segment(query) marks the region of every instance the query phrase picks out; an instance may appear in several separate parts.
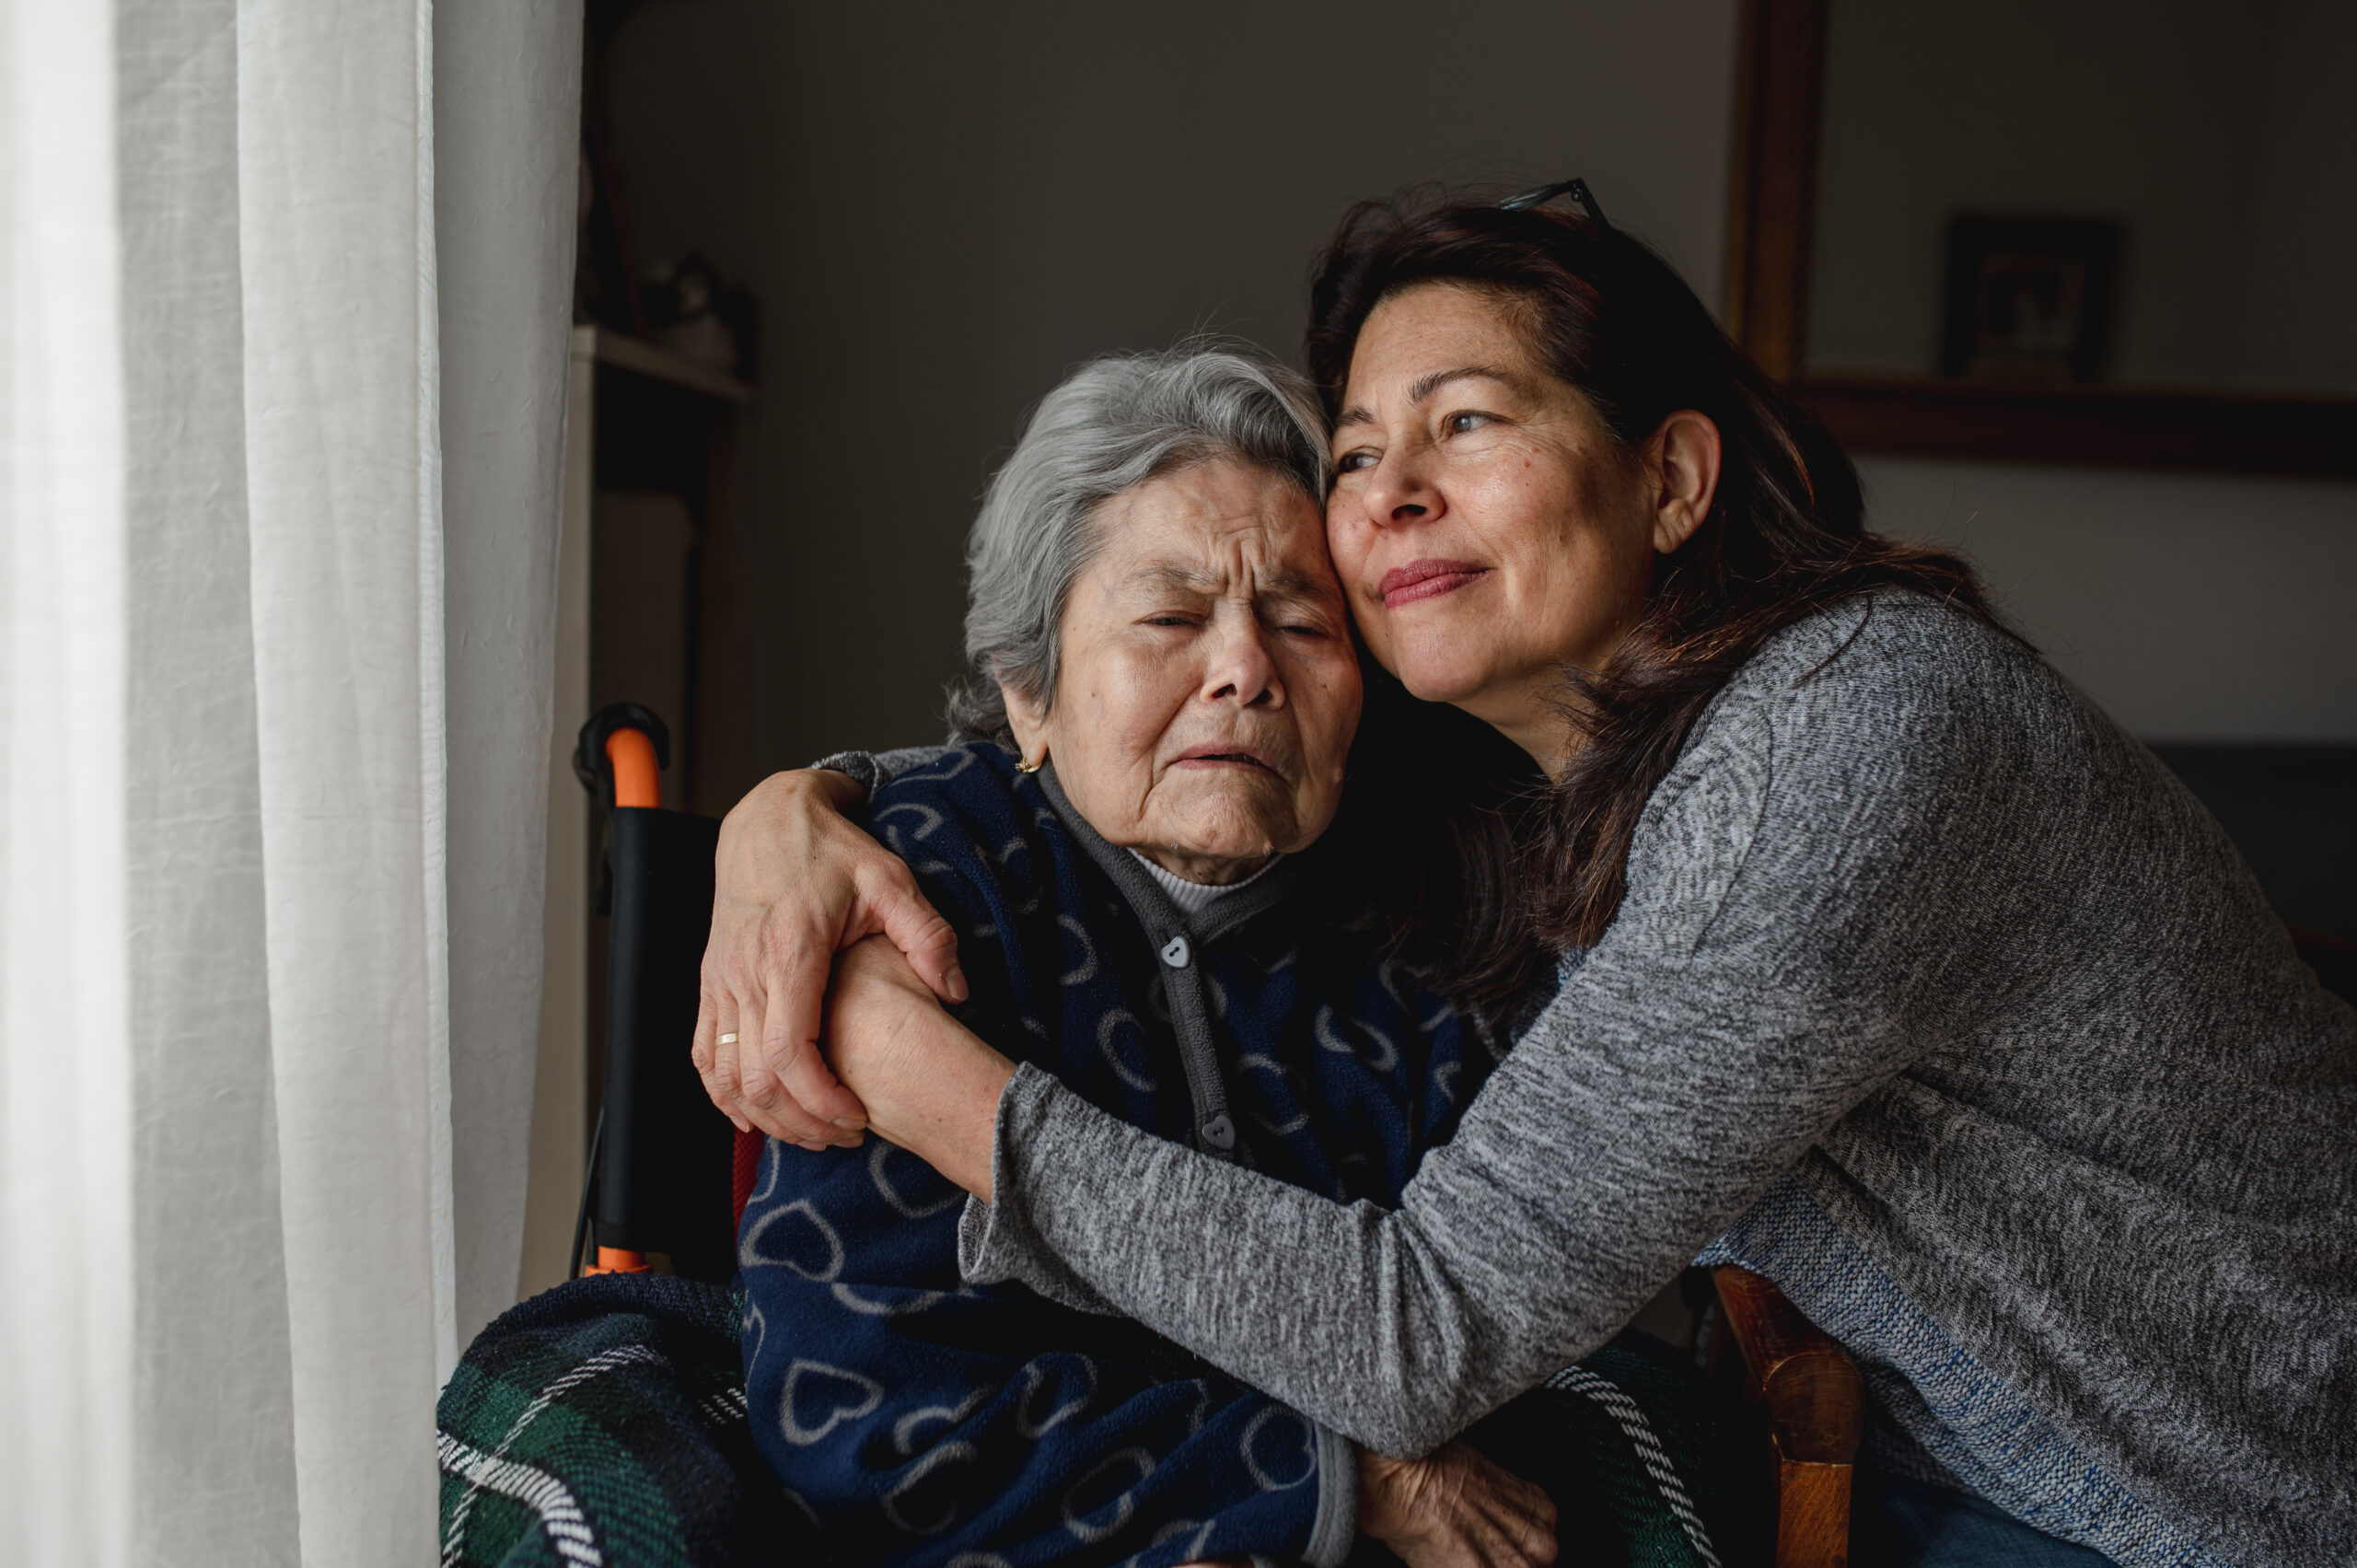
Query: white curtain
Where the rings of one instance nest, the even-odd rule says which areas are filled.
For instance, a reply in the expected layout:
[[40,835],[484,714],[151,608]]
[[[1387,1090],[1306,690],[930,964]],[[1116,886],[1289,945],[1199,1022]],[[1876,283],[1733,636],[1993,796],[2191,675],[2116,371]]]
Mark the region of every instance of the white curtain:
[[417,1564],[435,1554],[432,1400],[468,1337],[515,1297],[538,990],[559,471],[575,181],[580,7],[553,0],[0,0],[0,1562]]

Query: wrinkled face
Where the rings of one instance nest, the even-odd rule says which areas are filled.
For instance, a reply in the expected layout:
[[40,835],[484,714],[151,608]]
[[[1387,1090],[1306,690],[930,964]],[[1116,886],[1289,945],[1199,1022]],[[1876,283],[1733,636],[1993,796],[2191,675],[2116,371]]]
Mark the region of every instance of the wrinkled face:
[[1027,759],[1051,758],[1069,800],[1100,834],[1191,880],[1223,884],[1248,875],[1272,854],[1305,848],[1332,822],[1363,695],[1342,591],[1329,560],[1319,507],[1286,479],[1233,460],[1211,460],[1153,480],[1107,502],[1097,515],[1100,549],[1070,594],[1061,623],[1062,667],[1052,708],[1041,714],[1010,691],[1009,714]]
[[1643,612],[1651,590],[1656,523],[1637,464],[1628,459],[1586,399],[1538,364],[1503,300],[1462,286],[1429,283],[1387,298],[1370,314],[1357,341],[1333,444],[1338,473],[1327,512],[1331,552],[1371,652],[1417,697],[1454,703],[1491,722],[1551,766],[1544,737],[1561,730],[1555,702],[1562,667],[1598,668]]

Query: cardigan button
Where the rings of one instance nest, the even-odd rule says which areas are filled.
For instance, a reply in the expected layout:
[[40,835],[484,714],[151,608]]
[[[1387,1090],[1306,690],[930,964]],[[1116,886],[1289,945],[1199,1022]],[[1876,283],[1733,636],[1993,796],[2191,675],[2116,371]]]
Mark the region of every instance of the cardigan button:
[[1159,956],[1164,963],[1172,969],[1183,969],[1189,964],[1190,958],[1190,947],[1185,935],[1178,935],[1160,949]]
[[1235,1126],[1228,1116],[1222,1114],[1203,1124],[1200,1131],[1205,1142],[1217,1150],[1224,1152],[1232,1148],[1236,1142]]

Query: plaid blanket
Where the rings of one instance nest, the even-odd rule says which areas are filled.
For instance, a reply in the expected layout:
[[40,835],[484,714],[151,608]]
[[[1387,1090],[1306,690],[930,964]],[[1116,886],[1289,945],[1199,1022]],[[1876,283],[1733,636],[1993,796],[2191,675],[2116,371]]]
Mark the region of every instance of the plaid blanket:
[[[442,1563],[448,1568],[704,1568],[708,1565],[821,1562],[812,1522],[796,1511],[753,1449],[738,1347],[743,1298],[721,1287],[657,1275],[610,1275],[571,1282],[520,1305],[487,1327],[470,1349],[438,1404]],[[1631,1333],[1496,1413],[1467,1435],[1479,1448],[1550,1492],[1578,1561],[1655,1568],[1719,1568],[1712,1537],[1723,1506],[1710,1462],[1718,1442],[1690,1372],[1658,1343]],[[1363,1539],[1352,1568],[1394,1561]]]
[[665,1275],[607,1275],[571,1281],[516,1307],[486,1328],[469,1350],[437,1405],[443,1568],[688,1568],[810,1559],[794,1544],[811,1536],[754,1449],[747,1420],[739,1347],[742,1300],[723,1287]]

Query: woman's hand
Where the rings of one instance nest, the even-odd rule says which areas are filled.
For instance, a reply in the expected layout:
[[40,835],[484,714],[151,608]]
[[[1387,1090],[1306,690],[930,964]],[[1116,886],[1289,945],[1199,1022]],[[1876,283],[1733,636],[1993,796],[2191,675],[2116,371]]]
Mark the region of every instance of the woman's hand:
[[924,900],[905,864],[842,816],[861,797],[856,781],[830,770],[805,770],[773,775],[742,799],[723,822],[715,862],[715,897],[691,1058],[714,1104],[742,1131],[752,1127],[807,1148],[856,1144],[866,1118],[860,1101],[831,1074],[818,1048],[821,1008],[835,952],[872,934],[888,937],[934,992],[955,1002],[968,994],[956,960],[956,933]]
[[865,1103],[874,1132],[924,1159],[946,1178],[988,1202],[992,1194],[991,1171],[997,1104],[1015,1064],[946,1013],[890,940],[878,935],[857,941],[838,958],[827,1000],[825,1049],[842,1082]]
[[1399,1460],[1362,1448],[1359,1452],[1358,1528],[1386,1544],[1411,1568],[1546,1568],[1557,1556],[1555,1507],[1542,1490],[1495,1465],[1461,1441],[1448,1444],[1419,1460]]

